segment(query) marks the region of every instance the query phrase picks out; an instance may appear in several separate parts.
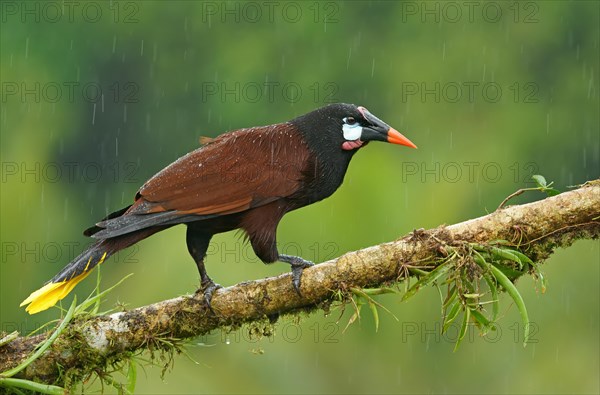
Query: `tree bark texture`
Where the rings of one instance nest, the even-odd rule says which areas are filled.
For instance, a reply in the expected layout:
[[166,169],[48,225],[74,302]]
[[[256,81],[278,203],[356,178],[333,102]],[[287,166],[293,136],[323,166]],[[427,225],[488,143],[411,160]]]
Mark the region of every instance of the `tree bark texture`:
[[[444,245],[454,246],[464,243],[485,243],[501,239],[514,243],[534,261],[539,262],[547,258],[556,247],[568,247],[574,240],[596,238],[600,233],[600,180],[595,180],[573,190],[532,203],[507,207],[484,216],[449,226],[440,226],[436,229],[416,231],[400,239],[348,253],[305,270],[302,277],[301,297],[293,289],[290,274],[242,283],[216,291],[212,300],[213,312],[204,304],[202,294],[183,296],[127,311],[103,316],[80,316],[75,318],[47,351],[16,377],[49,383],[58,382],[64,384],[60,371],[77,371],[80,378],[95,370],[104,369],[107,365],[127,358],[139,350],[152,349],[163,343],[159,339],[175,341],[205,334],[217,328],[236,328],[247,322],[273,320],[282,315],[304,310],[327,308],[335,295],[353,288],[373,287],[395,283],[407,275],[406,264],[431,267],[443,256]],[[20,337],[0,347],[0,372],[12,368],[29,355],[50,334],[46,333],[28,337]]]

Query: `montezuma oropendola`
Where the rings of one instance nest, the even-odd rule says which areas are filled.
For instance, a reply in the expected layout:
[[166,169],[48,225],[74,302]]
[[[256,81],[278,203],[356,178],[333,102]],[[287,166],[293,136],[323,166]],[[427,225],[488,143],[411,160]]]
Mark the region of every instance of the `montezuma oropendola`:
[[99,264],[109,256],[144,239],[153,234],[178,224],[187,224],[186,240],[189,252],[195,261],[201,278],[201,288],[209,306],[213,291],[218,287],[207,274],[203,261],[212,235],[240,228],[244,230],[257,256],[265,263],[280,261],[290,263],[293,274],[293,285],[299,293],[301,271],[313,263],[299,257],[279,254],[276,247],[276,229],[281,218],[288,212],[321,200],[331,195],[341,184],[351,159],[356,152],[370,141],[382,141],[417,148],[414,144],[397,131],[362,107],[349,104],[331,104],[284,123],[231,131],[211,140],[204,146],[180,158],[147,181],[136,194],[133,204],[110,215],[83,233],[98,240],[59,272],[56,276],[40,289],[32,293],[21,305],[31,314],[47,309],[63,298]]

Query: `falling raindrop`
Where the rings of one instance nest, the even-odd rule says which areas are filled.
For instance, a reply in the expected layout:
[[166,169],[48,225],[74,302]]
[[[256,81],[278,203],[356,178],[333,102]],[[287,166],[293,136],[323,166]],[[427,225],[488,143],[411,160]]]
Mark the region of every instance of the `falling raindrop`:
[[64,199],[64,203],[63,220],[66,222],[68,220],[69,208],[69,202],[68,198],[66,198]]
[[349,69],[349,65],[352,52],[352,48],[350,46],[347,59],[346,69],[348,70]]
[[142,38],[141,43],[141,47],[140,56],[143,56],[144,50],[144,41]]

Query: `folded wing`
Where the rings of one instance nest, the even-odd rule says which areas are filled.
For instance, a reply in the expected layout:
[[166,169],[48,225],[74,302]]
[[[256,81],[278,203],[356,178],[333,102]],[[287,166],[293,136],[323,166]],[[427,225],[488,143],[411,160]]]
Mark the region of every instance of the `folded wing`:
[[120,217],[108,219],[97,224],[102,229],[92,235],[96,238],[109,238],[152,226],[188,222],[241,212],[290,196],[301,188],[302,175],[307,162],[308,150],[297,133],[288,123],[264,127],[243,129],[220,136],[206,145],[180,158],[147,181],[137,193],[134,204]]

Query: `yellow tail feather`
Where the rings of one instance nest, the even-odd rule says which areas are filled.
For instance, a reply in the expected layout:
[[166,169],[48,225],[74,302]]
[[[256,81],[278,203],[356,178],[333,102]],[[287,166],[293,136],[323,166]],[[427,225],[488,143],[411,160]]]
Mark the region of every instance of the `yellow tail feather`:
[[[31,293],[29,297],[20,304],[21,307],[27,304],[26,311],[30,314],[35,314],[45,310],[55,305],[59,301],[68,295],[76,285],[86,277],[88,276],[91,271],[86,271],[68,280],[57,283],[50,283]],[[107,254],[105,252],[97,265],[101,264],[104,260]],[[88,267],[91,260],[88,263]]]

